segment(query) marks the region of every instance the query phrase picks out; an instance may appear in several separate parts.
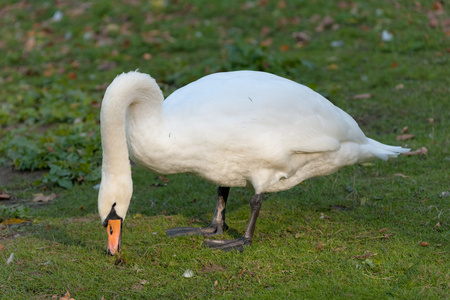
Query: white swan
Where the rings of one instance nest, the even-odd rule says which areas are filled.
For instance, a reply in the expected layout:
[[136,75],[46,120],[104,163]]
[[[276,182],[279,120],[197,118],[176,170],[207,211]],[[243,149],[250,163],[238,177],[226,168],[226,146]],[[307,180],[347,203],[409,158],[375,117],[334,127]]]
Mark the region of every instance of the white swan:
[[238,71],[208,75],[176,91],[164,101],[162,93],[155,80],[146,74],[131,72],[117,76],[107,89],[102,103],[101,116],[101,127],[103,154],[102,177],[98,200],[99,214],[108,232],[108,253],[113,254],[120,250],[122,227],[132,194],[132,182],[129,157],[136,163],[156,172],[164,174],[187,172],[193,173],[219,185],[216,211],[211,226],[207,228],[179,228],[166,231],[168,235],[193,234],[213,235],[222,233],[225,228],[225,209],[229,187],[253,187],[255,194],[250,201],[251,215],[247,229],[240,240],[206,240],[206,244],[212,248],[241,250],[243,245],[250,244],[264,193],[289,189],[307,178],[330,174],[342,167],[377,158],[386,160],[410,149],[385,145],[366,137],[357,124],[349,115],[309,88],[284,78],[263,72],[247,71]]

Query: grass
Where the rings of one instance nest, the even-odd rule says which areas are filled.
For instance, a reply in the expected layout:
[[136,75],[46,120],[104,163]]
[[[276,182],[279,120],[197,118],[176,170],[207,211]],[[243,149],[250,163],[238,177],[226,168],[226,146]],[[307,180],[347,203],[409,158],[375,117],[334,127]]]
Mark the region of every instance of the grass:
[[[69,292],[76,299],[153,299],[204,298],[239,299],[243,298],[282,299],[449,299],[449,148],[449,28],[445,28],[449,7],[430,1],[294,1],[228,1],[219,3],[202,1],[125,1],[121,4],[104,1],[42,1],[35,2],[4,1],[0,9],[1,56],[0,137],[1,189],[12,196],[12,200],[0,202],[0,222],[16,217],[27,222],[8,226],[0,225],[0,287],[3,299],[49,299]],[[106,235],[97,215],[95,184],[99,182],[101,159],[99,127],[99,105],[105,88],[118,73],[136,69],[148,73],[157,79],[166,96],[181,86],[212,72],[243,69],[268,71],[308,85],[353,116],[367,135],[384,143],[428,150],[426,155],[402,156],[395,160],[347,167],[332,175],[308,180],[288,191],[266,195],[258,221],[253,245],[241,253],[224,253],[201,248],[203,237],[167,238],[164,232],[167,228],[186,225],[207,226],[211,220],[215,203],[215,186],[188,174],[169,175],[167,185],[155,174],[133,168],[134,194],[124,227],[123,252],[114,258],[105,255]],[[249,217],[248,202],[253,192],[243,189],[232,189],[227,214],[229,228],[224,238],[235,238],[242,235]],[[58,194],[52,202],[41,204],[31,201],[36,193]],[[395,141],[405,126],[416,138],[404,141]],[[294,39],[292,32],[305,32],[309,37],[307,41]],[[381,41],[383,29],[393,33],[392,41]],[[322,30],[319,26],[326,15],[334,20]],[[52,20],[58,10],[64,14],[61,20]],[[183,272],[193,270],[194,277],[183,278]],[[369,98],[356,99],[352,96],[371,93]],[[332,41],[339,41],[340,47],[331,47]],[[5,264],[13,252],[11,264]]]

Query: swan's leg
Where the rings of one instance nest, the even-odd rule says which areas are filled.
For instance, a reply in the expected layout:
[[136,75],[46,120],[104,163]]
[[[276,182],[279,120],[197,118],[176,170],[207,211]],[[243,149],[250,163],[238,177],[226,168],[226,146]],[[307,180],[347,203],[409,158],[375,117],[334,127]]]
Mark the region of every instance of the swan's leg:
[[250,201],[251,214],[250,219],[245,232],[243,236],[239,239],[233,240],[212,240],[208,239],[204,241],[203,245],[212,249],[220,249],[224,251],[228,251],[232,250],[243,251],[245,245],[250,245],[253,237],[256,225],[256,221],[261,207],[262,201],[262,194],[255,194]]
[[166,230],[166,234],[173,237],[177,236],[188,235],[202,235],[207,236],[218,235],[222,234],[224,230],[228,229],[228,226],[225,222],[225,214],[226,204],[229,193],[230,187],[220,187],[219,185],[217,195],[217,203],[214,215],[210,226],[205,228],[183,227],[179,228],[175,228]]

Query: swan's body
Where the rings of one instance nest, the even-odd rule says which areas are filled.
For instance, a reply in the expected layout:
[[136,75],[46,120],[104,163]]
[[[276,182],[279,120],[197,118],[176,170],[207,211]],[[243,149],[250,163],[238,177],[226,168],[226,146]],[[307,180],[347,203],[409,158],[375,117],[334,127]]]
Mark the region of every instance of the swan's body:
[[377,158],[386,160],[408,150],[400,147],[388,146],[367,138],[355,122],[349,115],[309,88],[294,82],[268,73],[249,71],[239,71],[209,75],[176,91],[164,101],[161,91],[154,80],[149,75],[133,72],[118,76],[107,89],[102,105],[101,119],[102,141],[104,154],[101,187],[99,197],[99,211],[104,222],[113,209],[120,218],[125,218],[131,196],[131,175],[128,157],[144,167],[163,174],[190,172],[198,175],[220,186],[229,187],[253,187],[257,195],[267,192],[274,192],[288,189],[308,178],[330,174],[344,166]]

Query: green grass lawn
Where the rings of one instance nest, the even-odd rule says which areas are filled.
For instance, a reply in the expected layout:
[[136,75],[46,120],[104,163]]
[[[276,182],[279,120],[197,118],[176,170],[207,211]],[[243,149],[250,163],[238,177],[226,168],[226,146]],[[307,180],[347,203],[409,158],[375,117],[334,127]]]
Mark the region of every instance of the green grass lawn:
[[[3,1],[0,5],[0,139],[0,190],[12,197],[0,202],[0,299],[58,299],[68,291],[74,299],[247,299],[450,299],[449,217],[450,209],[450,123],[450,6],[438,1],[237,1],[120,1]],[[150,74],[157,80],[166,96],[183,85],[213,72],[247,69],[267,71],[310,86],[355,118],[367,136],[387,144],[427,150],[426,154],[399,157],[389,162],[377,161],[345,168],[330,176],[310,179],[290,190],[265,196],[252,245],[243,252],[220,252],[202,248],[203,237],[168,238],[163,231],[169,228],[183,226],[208,226],[214,211],[216,187],[187,173],[164,177],[133,167],[134,193],[123,231],[123,252],[117,257],[106,256],[106,234],[97,213],[97,192],[94,188],[100,181],[101,154],[99,124],[100,103],[105,89],[117,74],[136,69]],[[253,191],[231,188],[226,220],[230,227],[223,238],[239,238],[244,231],[250,214],[248,203]],[[57,196],[45,204],[32,201],[38,193]],[[413,139],[395,140],[401,134],[414,134]],[[27,222],[5,226],[12,219]],[[194,272],[192,277],[182,277],[186,269]]]

